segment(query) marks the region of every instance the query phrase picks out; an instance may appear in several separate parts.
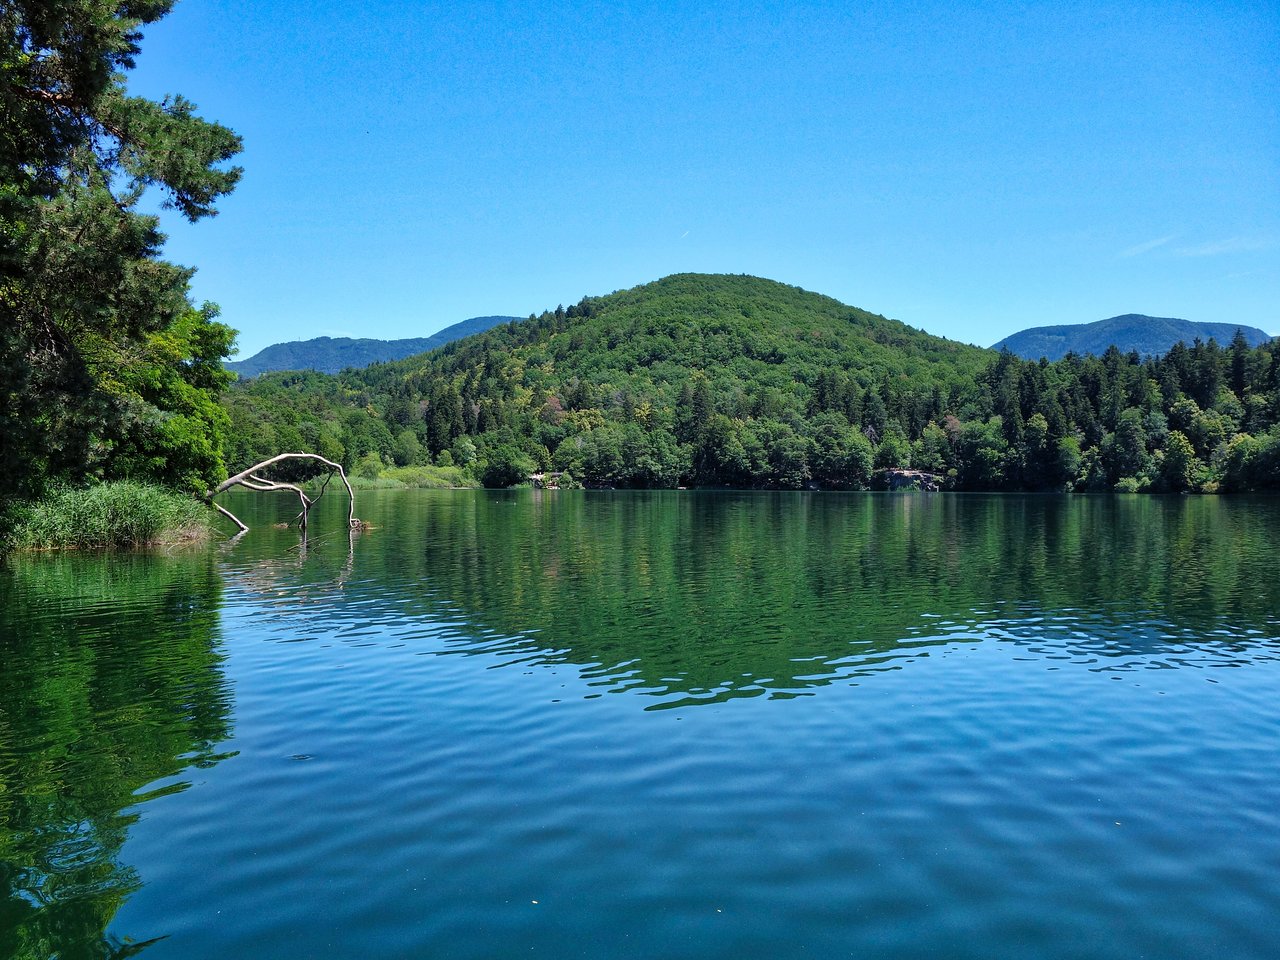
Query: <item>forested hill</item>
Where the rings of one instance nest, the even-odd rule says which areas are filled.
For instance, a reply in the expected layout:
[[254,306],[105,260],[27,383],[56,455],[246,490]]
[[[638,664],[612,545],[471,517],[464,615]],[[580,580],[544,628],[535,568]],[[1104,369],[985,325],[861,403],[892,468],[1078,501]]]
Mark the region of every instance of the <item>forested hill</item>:
[[576,401],[673,403],[694,377],[705,377],[720,401],[743,413],[782,413],[805,406],[810,388],[834,389],[832,379],[866,388],[886,378],[906,378],[943,387],[969,381],[986,351],[940,338],[797,287],[748,276],[683,274],[562,308],[467,339],[435,355],[410,358],[354,378],[377,387],[401,381],[411,389],[423,389],[440,376],[465,380],[493,378]]
[[342,461],[365,478],[448,467],[501,487],[526,480],[534,470],[566,471],[577,482],[615,486],[720,485],[778,487],[860,488],[873,484],[877,467],[909,467],[935,474],[946,489],[1133,490],[1246,489],[1280,485],[1280,364],[1270,345],[1252,349],[1241,335],[1225,347],[1212,343],[1176,347],[1160,359],[1120,353],[1036,363],[939,338],[810,292],[753,277],[684,274],[500,326],[423,355],[340,374],[266,374],[228,392],[232,466],[243,467],[282,450],[308,449]]
[[1271,339],[1270,335],[1257,328],[1225,323],[1200,323],[1180,319],[1128,314],[1091,323],[1040,327],[1024,330],[1005,338],[994,345],[993,349],[1005,349],[1027,360],[1049,359],[1057,360],[1072,352],[1100,356],[1112,345],[1123,353],[1134,351],[1143,356],[1154,356],[1163,354],[1180,341],[1190,346],[1197,339],[1208,342],[1211,338],[1222,344],[1230,342],[1238,328],[1242,331],[1247,342],[1252,346],[1257,346]]
[[224,366],[245,379],[270,371],[311,370],[328,373],[337,373],[346,368],[360,368],[374,363],[391,361],[426,352],[458,339],[484,331],[496,325],[518,319],[510,316],[488,316],[468,319],[449,326],[428,337],[390,340],[321,337],[303,341],[292,341],[271,345],[246,360],[225,362]]
[[[867,413],[875,423],[883,421],[882,397],[912,406],[911,420],[922,425],[955,394],[971,390],[988,351],[933,336],[823,296],[769,280],[744,276],[683,274],[504,325],[424,355],[327,378],[272,374],[236,388],[229,400],[242,446],[232,459],[237,463],[290,444],[293,422],[320,432],[301,436],[302,442],[339,442],[356,461],[371,451],[395,455],[395,445],[403,440],[402,462],[413,447],[404,431],[412,432],[425,452],[435,457],[465,435],[483,452],[500,444],[521,451],[532,463],[581,471],[603,442],[606,460],[625,435],[631,446],[618,454],[630,463],[614,481],[672,486],[692,469],[690,435],[713,413],[779,439],[815,412],[840,409],[846,432]],[[753,468],[744,462],[733,482],[753,483]],[[635,449],[642,435],[646,452]]]

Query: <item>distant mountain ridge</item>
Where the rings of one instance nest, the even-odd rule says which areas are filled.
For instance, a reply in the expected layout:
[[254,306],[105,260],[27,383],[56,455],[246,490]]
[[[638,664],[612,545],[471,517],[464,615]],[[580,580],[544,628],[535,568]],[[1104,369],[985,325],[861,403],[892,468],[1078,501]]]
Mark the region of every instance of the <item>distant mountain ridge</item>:
[[1134,314],[1127,314],[1091,323],[1030,328],[1011,335],[993,345],[993,349],[1005,349],[1025,359],[1038,360],[1043,356],[1052,361],[1060,359],[1068,353],[1102,355],[1112,344],[1125,353],[1136,351],[1141,355],[1158,355],[1166,352],[1179,340],[1189,344],[1198,338],[1203,341],[1213,338],[1224,346],[1233,338],[1237,329],[1241,330],[1252,348],[1273,339],[1270,335],[1258,328],[1236,324],[1199,322]]
[[347,368],[361,368],[377,362],[389,362],[432,350],[456,340],[485,331],[497,325],[520,319],[508,316],[487,316],[468,319],[447,327],[428,337],[390,340],[318,337],[310,340],[279,343],[267,347],[245,360],[228,362],[223,365],[245,380],[267,372],[295,370],[312,370],[333,374]]

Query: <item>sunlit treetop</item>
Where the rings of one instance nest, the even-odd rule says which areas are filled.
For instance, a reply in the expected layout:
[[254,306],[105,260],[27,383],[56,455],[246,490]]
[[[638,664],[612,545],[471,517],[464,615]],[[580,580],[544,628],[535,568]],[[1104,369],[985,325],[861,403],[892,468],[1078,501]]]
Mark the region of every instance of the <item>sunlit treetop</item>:
[[124,71],[134,67],[144,26],[161,18],[173,7],[171,2],[96,3],[89,0],[6,3],[0,6],[0,152],[6,189],[52,196],[71,179],[98,181],[117,194],[118,201],[128,206],[147,186],[158,185],[167,193],[166,203],[191,221],[216,213],[215,202],[233,189],[242,171],[226,163],[241,150],[241,139],[227,128],[194,115],[194,105],[181,96],[169,96],[158,102],[127,94]]

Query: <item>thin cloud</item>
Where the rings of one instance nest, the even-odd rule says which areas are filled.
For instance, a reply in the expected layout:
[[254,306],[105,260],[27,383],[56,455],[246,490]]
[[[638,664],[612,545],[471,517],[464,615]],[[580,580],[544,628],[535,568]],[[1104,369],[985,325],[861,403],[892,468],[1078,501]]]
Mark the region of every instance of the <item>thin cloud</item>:
[[1119,258],[1128,258],[1137,256],[1144,254],[1167,244],[1176,239],[1178,235],[1174,234],[1141,243],[1122,251],[1118,255]]
[[1191,246],[1177,248],[1174,252],[1179,256],[1186,257],[1204,257],[1235,253],[1249,252],[1270,249],[1276,245],[1276,240],[1272,238],[1244,237],[1235,237]]

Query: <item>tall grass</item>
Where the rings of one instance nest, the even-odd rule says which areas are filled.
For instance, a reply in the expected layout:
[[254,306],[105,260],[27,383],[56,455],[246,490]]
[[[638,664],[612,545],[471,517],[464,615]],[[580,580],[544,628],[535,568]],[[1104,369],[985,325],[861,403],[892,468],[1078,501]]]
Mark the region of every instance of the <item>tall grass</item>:
[[[407,485],[401,481],[385,477],[370,477],[352,474],[348,474],[348,480],[353,490],[396,489],[405,489]],[[317,492],[323,486],[323,478],[307,481],[303,486],[311,493]],[[341,492],[341,481],[335,479],[330,482],[330,493],[335,487]]]
[[210,529],[208,509],[187,495],[158,486],[128,481],[119,481],[82,488],[56,488],[34,503],[18,505],[11,510],[12,526],[7,539],[9,546],[21,549],[71,549],[143,546],[175,543],[202,539],[208,536]]
[[381,478],[396,480],[410,487],[436,489],[442,489],[464,487],[478,487],[480,483],[469,473],[459,466],[408,466],[388,468],[381,473]]
[[[408,466],[383,468],[375,478],[353,473],[347,475],[353,490],[425,488],[432,489],[469,488],[479,487],[479,482],[463,468],[456,466]],[[318,490],[322,482],[319,478],[305,482],[305,486],[310,491]],[[330,484],[330,493],[340,483],[334,479]]]

